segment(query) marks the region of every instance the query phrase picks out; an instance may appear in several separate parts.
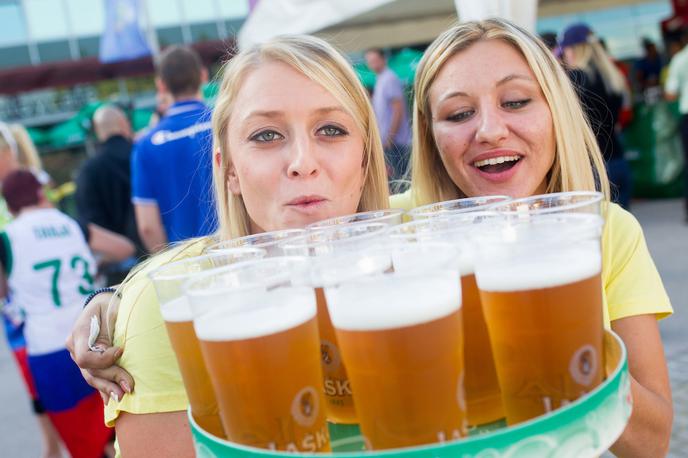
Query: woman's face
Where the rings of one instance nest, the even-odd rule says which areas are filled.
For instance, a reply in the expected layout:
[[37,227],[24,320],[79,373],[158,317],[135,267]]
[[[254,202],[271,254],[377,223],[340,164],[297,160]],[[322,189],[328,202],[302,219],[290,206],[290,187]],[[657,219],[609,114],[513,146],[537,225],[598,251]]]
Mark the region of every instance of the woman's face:
[[500,194],[515,197],[522,197],[545,192],[547,184],[547,177],[555,158],[555,137],[550,109],[535,77],[522,55],[511,46],[500,40],[479,41],[450,58],[439,72],[429,91],[430,110],[432,118],[432,132],[443,163],[453,182],[468,196],[491,195]]
[[364,182],[364,138],[354,119],[328,91],[288,65],[277,62],[266,62],[247,74],[233,105],[228,132],[228,143],[232,164],[229,171],[228,183],[230,191],[242,197],[251,221],[251,233],[304,226],[321,219],[353,213],[357,210]]

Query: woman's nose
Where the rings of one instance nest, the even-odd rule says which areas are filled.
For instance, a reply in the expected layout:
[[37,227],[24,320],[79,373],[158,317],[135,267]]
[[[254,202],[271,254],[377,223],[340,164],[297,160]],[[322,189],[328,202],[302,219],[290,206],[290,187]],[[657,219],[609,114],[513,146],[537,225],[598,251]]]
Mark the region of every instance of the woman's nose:
[[503,116],[505,115],[496,107],[487,107],[480,110],[479,119],[479,125],[476,134],[476,140],[482,143],[498,144],[508,136],[508,128]]
[[310,138],[297,138],[294,142],[289,161],[287,172],[288,176],[293,178],[300,177],[314,176],[318,174],[319,168],[315,148],[313,142]]

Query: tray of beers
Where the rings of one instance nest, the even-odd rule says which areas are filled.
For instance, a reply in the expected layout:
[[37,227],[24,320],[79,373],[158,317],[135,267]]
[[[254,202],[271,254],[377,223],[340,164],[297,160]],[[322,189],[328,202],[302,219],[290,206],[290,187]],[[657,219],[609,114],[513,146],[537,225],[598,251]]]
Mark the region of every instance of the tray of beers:
[[601,237],[604,211],[601,194],[580,192],[551,194],[515,200],[498,196],[445,202],[412,210],[402,224],[402,210],[385,210],[322,222],[302,230],[277,231],[225,241],[206,247],[203,255],[167,264],[151,274],[171,342],[177,357],[189,400],[189,419],[198,457],[250,458],[322,454],[344,457],[596,457],[610,447],[623,431],[631,412],[630,382],[624,345],[607,327],[601,280]]

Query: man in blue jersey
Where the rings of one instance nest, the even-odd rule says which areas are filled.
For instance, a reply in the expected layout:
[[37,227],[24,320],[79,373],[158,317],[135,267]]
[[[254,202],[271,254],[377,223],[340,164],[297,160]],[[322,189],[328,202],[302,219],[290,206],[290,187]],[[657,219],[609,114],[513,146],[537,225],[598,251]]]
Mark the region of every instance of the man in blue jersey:
[[136,143],[132,155],[132,195],[138,231],[144,246],[151,252],[159,251],[167,243],[209,234],[215,229],[215,213],[211,188],[212,145],[210,111],[201,100],[200,86],[208,77],[198,55],[191,48],[172,46],[162,53],[157,70],[156,85],[159,93],[169,93],[174,101],[158,124]]

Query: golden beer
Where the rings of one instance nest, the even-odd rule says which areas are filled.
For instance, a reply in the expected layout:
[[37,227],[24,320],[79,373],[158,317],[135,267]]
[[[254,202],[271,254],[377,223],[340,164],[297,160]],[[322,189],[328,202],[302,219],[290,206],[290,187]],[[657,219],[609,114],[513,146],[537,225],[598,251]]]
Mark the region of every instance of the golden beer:
[[357,419],[349,379],[340,352],[336,334],[328,312],[326,298],[322,287],[315,288],[317,307],[317,317],[320,340],[321,359],[323,372],[325,396],[327,403],[327,414],[328,420],[334,423],[353,424],[357,423]]
[[[377,250],[369,250],[386,230],[388,225],[377,222],[366,222],[350,225],[343,223],[332,226],[317,227],[304,237],[286,242],[279,247],[286,253],[308,256],[311,261],[311,271],[308,283],[315,288],[321,353],[328,421],[340,424],[358,424],[353,401],[351,389],[344,362],[341,357],[336,335],[331,321],[323,288],[326,284],[330,286],[337,284],[343,279],[374,273],[382,272],[391,267],[389,251],[382,253]],[[401,216],[400,211],[384,211],[356,214],[351,217],[386,217]]]
[[218,254],[188,258],[166,264],[153,271],[150,278],[155,288],[162,316],[165,322],[168,335],[178,363],[194,418],[203,429],[217,437],[225,437],[219,413],[218,406],[193,327],[193,314],[187,298],[182,291],[182,284],[195,274],[247,260],[258,259],[265,255],[265,251],[257,248],[242,248]]
[[361,429],[369,449],[377,450],[440,442],[465,435],[465,411],[461,301],[456,271],[414,276],[398,276],[391,279],[377,277],[369,282],[355,282],[334,288],[326,288],[328,303],[351,384]]
[[[491,340],[508,424],[512,425],[541,415],[575,400],[600,384],[603,378],[602,344],[603,340],[602,288],[598,263],[593,263],[591,269],[584,269],[578,277],[563,282],[556,278],[546,285],[551,273],[544,269],[535,273],[536,282],[529,287],[528,283],[515,284],[526,277],[519,275],[507,280],[506,285],[492,284],[492,279],[486,284],[480,279],[481,297]],[[563,270],[553,273],[566,276],[566,268],[561,266]]]
[[504,412],[493,354],[479,293],[474,273],[461,276],[462,303],[464,330],[465,389],[466,393],[468,423],[472,426],[484,425],[504,418]]
[[233,307],[217,307],[195,320],[194,324],[219,403],[220,412],[228,439],[237,443],[255,447],[284,451],[321,452],[330,450],[322,383],[322,376],[315,302],[312,288],[299,288],[299,293],[288,297],[279,291],[265,293],[253,292],[254,306],[249,305],[238,310]]
[[[468,424],[472,426],[486,425],[504,418],[501,396],[492,351],[473,268],[473,253],[467,242],[469,231],[465,226],[466,222],[472,222],[476,219],[469,216],[464,219],[421,219],[398,226],[391,233],[393,237],[408,244],[412,255],[406,261],[404,256],[395,255],[394,263],[396,271],[413,269],[425,262],[438,262],[437,255],[418,257],[412,251],[422,251],[422,246],[444,240],[453,244],[457,249],[451,263],[459,266],[462,297],[464,336],[465,386],[467,406]],[[466,210],[478,204],[474,199],[463,199],[446,203],[458,203],[467,202],[471,204]],[[486,214],[475,211],[478,218]],[[448,252],[440,255],[452,254]]]
[[166,306],[164,315],[167,332],[173,349],[175,353],[191,408],[194,419],[205,431],[218,437],[225,437],[217,402],[201,352],[198,340],[194,331],[192,317],[186,297],[180,297],[176,302]]

